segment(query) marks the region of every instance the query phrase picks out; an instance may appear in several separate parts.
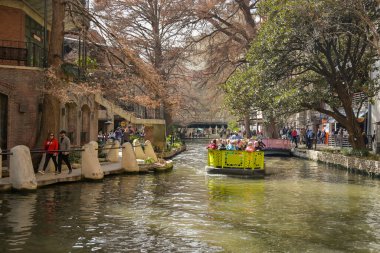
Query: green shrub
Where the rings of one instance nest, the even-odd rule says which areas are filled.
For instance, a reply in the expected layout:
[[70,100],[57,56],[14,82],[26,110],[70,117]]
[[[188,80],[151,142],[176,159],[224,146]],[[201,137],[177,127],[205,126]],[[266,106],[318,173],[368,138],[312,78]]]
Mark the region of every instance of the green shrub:
[[354,156],[365,157],[369,155],[369,150],[365,148],[361,149],[352,149],[351,155],[352,154]]
[[102,152],[98,153],[98,158],[106,158],[107,156],[107,154],[105,153],[100,153]]
[[72,151],[71,153],[70,151],[69,159],[70,163],[80,163],[81,157],[81,151]]
[[145,164],[153,164],[155,162],[153,158],[149,157],[148,157],[144,160]]
[[352,153],[352,149],[350,148],[342,148],[341,153],[346,156],[350,156]]
[[365,148],[361,149],[344,148],[341,151],[342,154],[348,156],[365,157],[369,156],[369,150]]

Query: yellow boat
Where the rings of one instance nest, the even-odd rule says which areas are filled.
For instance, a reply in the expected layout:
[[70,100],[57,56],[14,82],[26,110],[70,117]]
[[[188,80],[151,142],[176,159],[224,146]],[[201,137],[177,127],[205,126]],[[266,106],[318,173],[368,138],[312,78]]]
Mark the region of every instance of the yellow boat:
[[249,152],[245,151],[214,150],[210,149],[209,148],[208,153],[208,164],[206,167],[206,171],[210,174],[240,175],[246,176],[261,177],[265,176],[264,156],[264,152],[262,151]]

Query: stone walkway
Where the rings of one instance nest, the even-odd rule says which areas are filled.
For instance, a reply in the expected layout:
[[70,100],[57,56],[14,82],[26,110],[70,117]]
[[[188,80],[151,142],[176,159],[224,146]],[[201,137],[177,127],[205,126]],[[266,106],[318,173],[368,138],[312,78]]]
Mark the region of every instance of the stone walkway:
[[[54,172],[47,172],[43,175],[39,173],[36,173],[37,186],[38,188],[44,186],[59,183],[78,181],[82,181],[81,169],[73,169],[72,173],[69,175],[67,169],[60,174],[56,176]],[[105,162],[107,163],[101,163],[102,168],[105,176],[115,174],[120,174],[125,173],[124,169],[121,166],[121,162],[113,163]],[[6,177],[4,178],[0,178],[0,191],[10,190],[11,188],[10,177]],[[151,164],[149,165],[139,165],[140,169],[140,173],[145,173],[149,172],[149,170],[154,168],[156,164]]]

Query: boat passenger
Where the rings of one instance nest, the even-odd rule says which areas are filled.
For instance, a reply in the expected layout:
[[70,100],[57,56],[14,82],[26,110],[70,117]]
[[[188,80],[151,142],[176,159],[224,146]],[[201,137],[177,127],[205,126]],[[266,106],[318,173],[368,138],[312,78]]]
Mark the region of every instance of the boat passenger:
[[218,146],[218,150],[226,150],[226,144],[225,140],[221,140],[221,142]]
[[258,150],[263,150],[266,146],[262,140],[260,138],[258,141]]
[[230,140],[227,146],[226,145],[226,150],[232,150],[230,151],[235,150],[236,150],[236,141],[234,140]]
[[259,149],[259,143],[256,139],[256,141],[254,141],[253,145],[256,151],[257,150]]
[[252,141],[248,142],[248,144],[245,150],[245,151],[250,152],[254,152],[255,150],[255,148],[252,142],[250,142]]
[[238,140],[236,146],[236,150],[244,150],[242,146],[243,146],[243,142],[240,140]]
[[214,141],[213,139],[207,147],[207,149],[211,149],[216,150],[217,148],[216,140],[214,138]]

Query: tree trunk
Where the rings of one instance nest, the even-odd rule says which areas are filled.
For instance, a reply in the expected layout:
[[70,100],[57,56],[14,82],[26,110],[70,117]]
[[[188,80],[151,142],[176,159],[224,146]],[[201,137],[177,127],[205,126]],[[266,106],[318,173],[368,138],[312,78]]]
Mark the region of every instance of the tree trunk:
[[279,132],[277,128],[277,124],[276,120],[272,117],[269,117],[269,121],[267,125],[266,123],[266,130],[265,135],[270,138],[277,139],[279,138]]
[[361,127],[360,127],[359,123],[355,122],[351,124],[348,124],[347,129],[347,130],[349,134],[349,141],[353,149],[362,149],[366,148],[365,145],[364,139],[362,133]]
[[163,106],[164,118],[166,125],[166,135],[167,135],[171,134],[172,130],[173,121],[172,112],[170,106],[163,102]]
[[56,67],[60,65],[62,61],[62,49],[64,37],[64,30],[65,8],[65,0],[52,0],[52,8],[53,12],[52,21],[52,27],[50,36],[49,41],[49,45],[48,62],[49,66],[53,66]]
[[[42,104],[40,120],[38,132],[37,140],[35,148],[42,148],[43,143],[47,137],[50,132],[54,133],[57,139],[59,129],[60,113],[60,108],[59,103],[56,98],[50,95],[45,94],[44,99]],[[34,167],[36,168],[41,158],[42,154],[33,154],[32,157]]]
[[[53,13],[52,22],[52,27],[49,40],[48,65],[50,66],[57,67],[61,64],[62,60],[62,49],[64,34],[64,29],[65,7],[64,0],[52,0],[52,9]],[[56,135],[58,135],[59,128],[60,112],[59,103],[56,98],[55,98],[50,95],[45,94],[41,107],[40,122],[38,132],[36,147],[41,149],[43,141],[46,139],[48,133],[52,132]],[[34,166],[37,165],[42,154],[36,154],[32,156]]]
[[244,116],[244,123],[245,133],[244,137],[246,138],[250,138],[251,137],[250,132],[250,114],[248,113],[247,112]]

